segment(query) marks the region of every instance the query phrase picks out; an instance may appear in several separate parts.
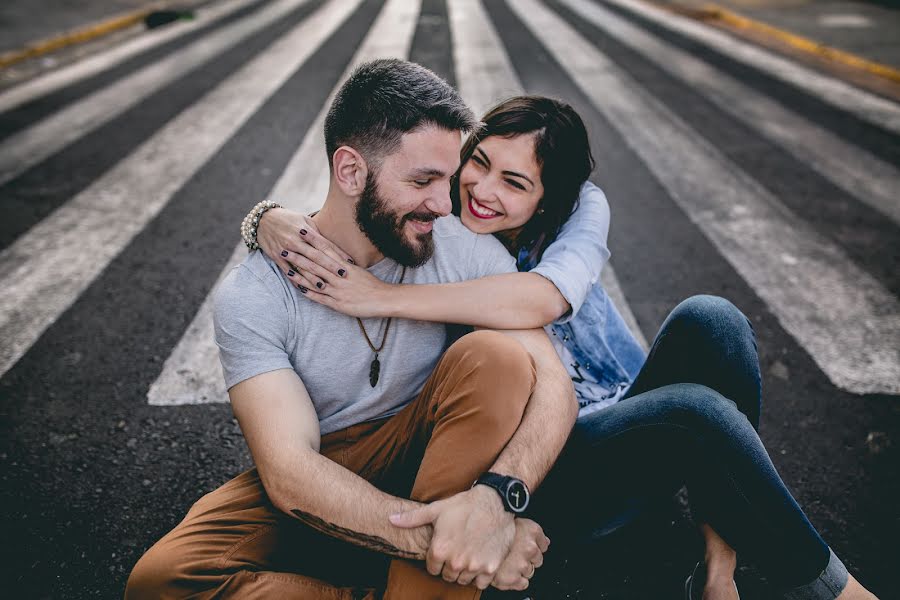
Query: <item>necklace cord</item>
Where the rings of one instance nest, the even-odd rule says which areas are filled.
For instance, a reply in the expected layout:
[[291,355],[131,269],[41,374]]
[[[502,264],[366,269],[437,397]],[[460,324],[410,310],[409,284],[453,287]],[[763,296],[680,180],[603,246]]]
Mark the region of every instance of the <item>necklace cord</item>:
[[[384,333],[380,344],[378,348],[375,347],[368,335],[360,318],[356,318],[359,328],[372,351],[376,353],[376,355],[384,348],[392,321],[392,317],[388,318]],[[404,278],[405,276],[406,268],[404,265],[398,284],[402,284]]]

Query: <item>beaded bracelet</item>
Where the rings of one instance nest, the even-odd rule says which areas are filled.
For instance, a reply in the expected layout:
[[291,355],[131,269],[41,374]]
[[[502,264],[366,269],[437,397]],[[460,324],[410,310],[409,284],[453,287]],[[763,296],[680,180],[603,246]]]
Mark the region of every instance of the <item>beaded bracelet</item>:
[[257,240],[257,228],[262,215],[267,211],[274,208],[279,208],[282,206],[269,200],[264,200],[255,205],[242,221],[241,228],[241,236],[249,251],[253,251],[259,248]]

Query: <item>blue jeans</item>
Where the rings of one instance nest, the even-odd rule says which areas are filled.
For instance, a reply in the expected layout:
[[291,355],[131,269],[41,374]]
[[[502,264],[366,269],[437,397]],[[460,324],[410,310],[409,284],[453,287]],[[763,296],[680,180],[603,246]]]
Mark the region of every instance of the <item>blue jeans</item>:
[[[813,527],[780,478],[757,432],[759,423],[761,390],[759,364],[754,334],[748,319],[729,301],[714,296],[695,296],[679,304],[665,321],[633,386],[620,402],[578,420],[568,445],[542,488],[535,495],[535,518],[541,523],[545,517],[550,533],[564,537],[589,530],[595,534],[614,530],[686,485],[695,521],[708,523],[743,558],[757,566],[774,584],[784,589],[787,599],[836,598],[847,583],[847,571]],[[583,511],[559,511],[559,506],[570,506],[575,502]]]

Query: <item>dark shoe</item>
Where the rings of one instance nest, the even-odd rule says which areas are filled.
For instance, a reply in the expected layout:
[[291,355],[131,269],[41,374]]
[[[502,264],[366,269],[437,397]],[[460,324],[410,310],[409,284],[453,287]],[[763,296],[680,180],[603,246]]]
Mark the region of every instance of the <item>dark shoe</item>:
[[[701,561],[696,564],[692,572],[687,578],[685,582],[685,600],[701,600],[703,590],[706,580],[706,571],[705,564]],[[733,582],[739,600],[740,598],[736,583]]]

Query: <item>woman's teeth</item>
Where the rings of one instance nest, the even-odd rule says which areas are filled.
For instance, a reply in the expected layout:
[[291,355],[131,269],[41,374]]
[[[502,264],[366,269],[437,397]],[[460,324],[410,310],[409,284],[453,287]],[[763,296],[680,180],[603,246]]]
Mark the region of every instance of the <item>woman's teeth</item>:
[[499,215],[499,213],[488,208],[480,205],[475,200],[470,198],[470,206],[472,211],[479,216],[486,218],[493,217]]

